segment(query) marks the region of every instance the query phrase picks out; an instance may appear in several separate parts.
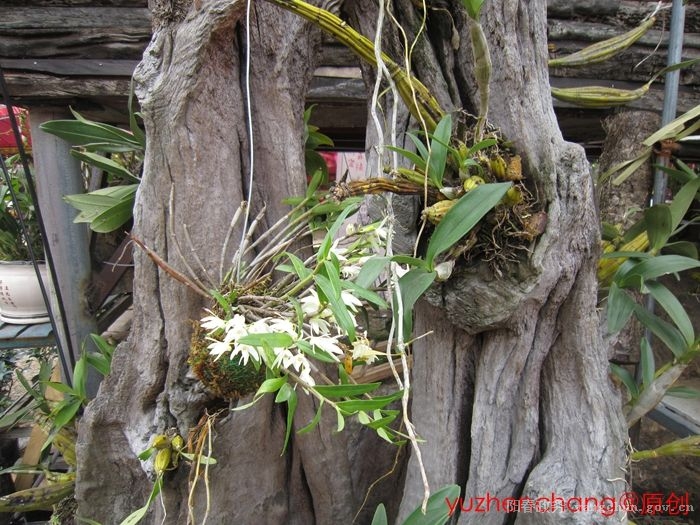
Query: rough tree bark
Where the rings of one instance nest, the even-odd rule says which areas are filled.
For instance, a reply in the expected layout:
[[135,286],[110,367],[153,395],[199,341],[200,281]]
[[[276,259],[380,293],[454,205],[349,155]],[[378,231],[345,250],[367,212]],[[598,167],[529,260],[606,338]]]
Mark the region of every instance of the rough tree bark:
[[[549,225],[528,260],[498,280],[483,270],[464,272],[417,307],[417,330],[434,330],[432,337],[415,344],[412,414],[423,439],[424,458],[433,489],[453,482],[465,486],[465,496],[614,496],[623,490],[622,478],[624,425],[607,376],[607,352],[597,334],[595,270],[598,238],[592,185],[582,148],[564,143],[557,127],[548,91],[545,1],[494,0],[486,3],[483,19],[494,62],[490,119],[517,145],[529,177],[549,216]],[[183,246],[183,253],[197,252],[209,274],[218,276],[221,247],[232,214],[245,193],[247,136],[242,85],[244,1],[204,0],[192,3],[162,0],[157,6],[158,27],[136,75],[149,140],[145,174],[137,201],[136,234],[177,269],[184,269],[173,243],[188,230],[194,246]],[[134,292],[135,322],[129,342],[118,349],[111,374],[86,412],[80,431],[77,495],[80,515],[113,524],[144,503],[150,487],[145,467],[135,457],[153,434],[175,425],[184,436],[211,402],[188,374],[186,360],[192,320],[201,316],[202,300],[156,268],[141,252],[136,257]],[[285,416],[269,399],[246,411],[229,415],[215,426],[214,455],[220,463],[212,469],[210,523],[351,523],[372,482],[391,469],[395,451],[367,432],[353,427],[334,435],[334,419],[310,434],[293,438],[290,452],[280,458]],[[254,10],[251,74],[256,152],[255,205],[267,202],[270,217],[279,216],[281,197],[301,193],[303,182],[301,115],[317,35],[301,19],[258,1]],[[458,50],[451,31],[445,31],[445,10],[430,11],[428,39],[417,50],[416,69],[447,110],[462,107],[473,111],[475,96],[465,15],[457,1],[446,6],[460,36]],[[410,459],[404,484],[402,463],[373,492],[357,523],[367,523],[377,502],[384,501],[391,516],[405,516],[423,497],[414,457]],[[165,523],[186,523],[188,487],[186,474],[178,471],[165,478]],[[596,512],[518,514],[517,523],[593,523],[603,520]],[[359,26],[370,29],[376,8],[369,0],[348,4]],[[504,523],[513,517],[496,511],[486,514],[462,513],[460,523]],[[420,17],[410,2],[399,0],[396,11],[411,33]],[[296,420],[302,425],[313,416],[313,401],[302,395]],[[202,517],[205,498],[198,492],[195,513]],[[156,509],[151,522],[163,519],[163,510]]]

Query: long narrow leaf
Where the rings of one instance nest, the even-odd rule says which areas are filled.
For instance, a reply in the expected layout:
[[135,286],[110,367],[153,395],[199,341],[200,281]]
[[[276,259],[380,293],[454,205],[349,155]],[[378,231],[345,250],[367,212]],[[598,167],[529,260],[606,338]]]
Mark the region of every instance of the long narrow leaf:
[[637,305],[635,309],[635,314],[642,324],[654,333],[672,352],[677,357],[681,357],[687,351],[688,347],[683,336],[678,329],[668,323],[657,316],[651,313],[644,306]]
[[656,301],[666,312],[680,332],[689,347],[695,339],[695,335],[692,322],[685,309],[678,299],[668,288],[657,282],[652,281],[645,284],[647,288]]
[[71,155],[77,158],[86,164],[97,168],[117,177],[130,181],[138,181],[139,179],[125,167],[111,159],[97,153],[72,150]]
[[622,329],[627,323],[635,309],[636,303],[625,291],[621,289],[613,282],[610,286],[608,297],[607,312],[607,318],[608,332],[612,334],[616,333]]
[[452,129],[452,119],[450,114],[446,114],[440,121],[436,127],[434,133],[434,138],[431,142],[431,148],[427,175],[437,188],[441,188],[447,159],[448,147]]
[[479,186],[462,197],[445,215],[433,232],[428,245],[425,258],[428,265],[432,269],[436,257],[453,246],[477,224],[491,209],[497,205],[510,187],[512,183],[496,183],[494,184],[486,184]]
[[645,281],[655,279],[661,276],[694,268],[700,267],[700,261],[677,255],[661,255],[663,256],[652,257],[639,262],[626,272],[620,283],[621,287],[625,287],[629,284],[633,284],[637,281],[635,277],[640,277]]
[[650,386],[653,382],[656,370],[655,361],[652,348],[646,337],[643,337],[641,341],[641,356],[640,361],[643,385],[646,387]]

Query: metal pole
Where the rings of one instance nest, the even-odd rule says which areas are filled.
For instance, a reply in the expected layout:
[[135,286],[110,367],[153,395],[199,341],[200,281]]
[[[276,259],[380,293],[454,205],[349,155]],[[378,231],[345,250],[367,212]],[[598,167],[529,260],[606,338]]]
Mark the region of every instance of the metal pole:
[[[667,66],[671,66],[681,62],[684,31],[685,7],[682,0],[673,0],[668,48]],[[665,78],[664,100],[661,124],[662,128],[676,118],[680,70],[676,70],[666,73]],[[667,185],[667,176],[661,169],[655,172],[652,204],[659,204],[664,203]],[[660,159],[662,163],[665,159]]]

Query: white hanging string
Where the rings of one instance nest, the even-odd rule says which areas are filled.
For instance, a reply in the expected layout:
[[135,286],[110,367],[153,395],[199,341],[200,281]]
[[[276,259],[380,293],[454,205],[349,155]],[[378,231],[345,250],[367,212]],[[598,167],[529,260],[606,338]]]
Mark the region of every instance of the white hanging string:
[[243,249],[248,231],[254,179],[254,142],[252,108],[250,81],[251,49],[251,40],[250,36],[252,0],[247,0],[246,7],[245,49],[245,94],[247,125],[249,148],[249,160],[248,187],[244,218],[240,246],[236,253],[236,260],[234,260],[234,264],[236,271],[236,282],[240,279]]
[[[389,266],[388,291],[392,309],[397,313],[392,318],[392,323],[389,332],[386,351],[389,364],[398,388],[403,389],[402,404],[402,419],[418,465],[424,489],[422,508],[425,513],[430,493],[430,489],[415,429],[409,417],[410,385],[410,369],[405,350],[405,335],[403,331],[404,310],[399,282],[398,264],[392,261]],[[382,78],[386,78],[390,86],[392,100],[390,142],[395,148],[397,144],[397,122],[399,95],[395,84],[382,58],[382,44],[381,39],[385,13],[385,0],[380,0],[378,12],[374,43],[375,59],[377,63],[377,72],[370,107],[370,111],[376,130],[379,143],[377,147],[377,173],[381,173],[384,155],[385,132],[377,112]],[[395,232],[395,218],[392,205],[393,199],[390,193],[386,198],[387,225],[388,229],[386,251],[388,258],[393,256],[393,239]],[[396,344],[403,371],[403,379],[395,367],[392,357],[392,343],[396,335]],[[391,160],[392,170],[396,170],[398,163],[397,151],[392,151]],[[410,70],[407,65],[406,70],[410,80]],[[410,65],[410,58],[405,61]],[[413,94],[415,100],[415,90]]]

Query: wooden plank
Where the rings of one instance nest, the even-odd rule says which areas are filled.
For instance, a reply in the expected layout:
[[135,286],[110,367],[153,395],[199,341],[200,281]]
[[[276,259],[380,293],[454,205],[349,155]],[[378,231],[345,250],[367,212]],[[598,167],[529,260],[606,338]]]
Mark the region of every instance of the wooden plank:
[[71,76],[130,77],[139,61],[137,60],[101,60],[83,59],[79,60],[71,59],[3,59],[1,63],[3,68],[12,71],[47,73],[55,75]]
[[39,28],[8,33],[0,30],[0,57],[10,59],[24,59],[49,58],[139,60],[151,37],[150,31],[146,28],[138,30],[127,28],[85,29],[73,29],[67,28],[58,34],[56,30],[44,30]]
[[76,7],[80,6],[101,7],[133,7],[148,8],[148,0],[3,0],[3,6],[8,7],[16,7],[20,6],[29,7]]
[[5,31],[23,29],[54,29],[60,31],[79,29],[112,28],[146,28],[150,30],[151,26],[149,9],[143,8],[99,7],[27,7],[4,7],[0,21],[0,30]]

